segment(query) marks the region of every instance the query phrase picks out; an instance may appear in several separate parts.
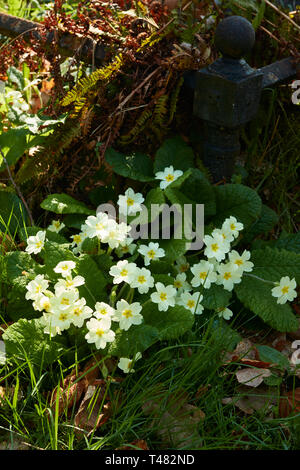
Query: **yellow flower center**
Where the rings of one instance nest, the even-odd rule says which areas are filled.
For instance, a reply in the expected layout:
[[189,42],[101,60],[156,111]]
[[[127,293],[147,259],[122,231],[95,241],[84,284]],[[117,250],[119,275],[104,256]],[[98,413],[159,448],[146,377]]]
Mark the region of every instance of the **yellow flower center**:
[[187,306],[190,308],[193,308],[195,305],[195,301],[194,300],[190,300],[187,302]]
[[160,295],[160,299],[163,301],[165,301],[167,298],[167,294],[165,293],[161,293]]
[[181,281],[175,280],[174,283],[174,287],[179,289],[180,287],[181,289],[182,285]]
[[41,291],[41,287],[39,284],[37,287],[36,285],[35,292],[38,293]]
[[100,311],[100,314],[104,315],[107,314],[107,310],[104,308],[103,307]]
[[230,226],[231,230],[235,230],[236,228],[235,224],[233,222]]
[[230,272],[225,272],[223,276],[225,280],[229,280],[232,276]]
[[70,303],[68,298],[62,298],[61,303],[63,305],[69,305]]
[[151,250],[147,253],[149,258],[153,259],[155,256],[155,251],[153,250]]
[[128,270],[127,270],[124,268],[120,273],[121,276],[124,277],[128,275]]
[[207,272],[200,272],[199,275],[200,279],[205,280],[207,276]]
[[289,287],[288,286],[284,286],[281,290],[282,290],[282,294],[284,294],[288,293],[289,289]]
[[236,264],[239,266],[243,265],[243,260],[242,259],[238,259],[235,261],[235,265]]
[[68,316],[66,313],[61,313],[59,317],[59,320],[63,321],[67,320]]
[[215,252],[219,249],[219,247],[217,243],[211,245],[211,249]]
[[170,174],[168,174],[165,179],[166,179],[167,182],[170,182],[174,180],[174,175]]
[[43,306],[44,310],[47,311],[50,309],[50,303],[49,302],[45,302]]
[[142,275],[138,277],[138,282],[141,284],[145,283],[146,281],[145,277]]
[[96,229],[98,230],[102,230],[104,227],[103,223],[98,222],[96,225]]
[[82,240],[80,235],[74,235],[73,240],[76,244],[79,244]]
[[104,330],[100,329],[97,329],[96,332],[97,336],[102,337],[103,333],[104,335]]
[[74,309],[74,315],[78,316],[82,313],[82,309],[81,309],[78,307]]
[[131,198],[127,198],[127,204],[128,206],[132,206],[134,204],[134,200]]
[[127,309],[123,311],[122,315],[126,317],[127,319],[133,316],[132,314],[132,310],[128,309]]
[[63,265],[62,267],[62,271],[63,270],[65,271],[69,269],[68,266],[69,265]]
[[183,264],[182,266],[181,264],[179,268],[180,272],[185,272],[189,269],[189,265],[187,264]]
[[43,245],[43,242],[41,241],[37,241],[36,243],[36,247],[39,248]]

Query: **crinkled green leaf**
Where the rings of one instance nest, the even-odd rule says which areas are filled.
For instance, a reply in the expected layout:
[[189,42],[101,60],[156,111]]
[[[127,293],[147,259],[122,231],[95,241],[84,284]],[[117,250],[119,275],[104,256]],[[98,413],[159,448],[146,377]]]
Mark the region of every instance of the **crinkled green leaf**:
[[216,310],[220,308],[226,307],[229,303],[232,293],[226,290],[221,286],[216,284],[212,284],[210,288],[202,290],[203,299],[201,303],[206,309],[212,310]]
[[241,184],[227,184],[220,186],[215,186],[214,188],[216,199],[216,214],[212,220],[216,227],[220,227],[226,218],[233,216],[240,222],[244,224],[245,228],[252,224],[260,216],[262,208],[262,202],[255,190]]
[[115,341],[110,345],[108,349],[108,353],[114,356],[131,358],[138,352],[142,353],[152,345],[159,339],[159,335],[158,331],[155,327],[144,324],[139,325],[132,325],[127,331],[121,330],[117,330]]
[[156,173],[160,171],[163,171],[166,167],[173,166],[174,170],[182,170],[183,172],[194,166],[194,153],[191,147],[189,147],[186,143],[180,136],[177,136],[166,140],[156,153],[155,157],[154,166],[154,172]]
[[262,211],[260,217],[256,220],[249,226],[247,231],[243,232],[243,239],[244,243],[248,243],[253,240],[256,236],[270,232],[274,226],[278,221],[278,215],[271,209],[267,205],[262,204]]
[[[27,147],[26,137],[29,132],[25,129],[19,129],[13,128],[1,133],[0,138],[0,146],[9,166],[16,164],[19,159],[24,153]],[[7,167],[3,161],[2,155],[0,155],[0,171],[2,171]]]
[[28,236],[34,236],[40,231],[46,231],[46,239],[53,242],[60,243],[68,243],[68,240],[63,236],[59,233],[53,232],[49,230],[46,230],[42,228],[35,226],[31,226],[33,227],[26,227],[26,230],[23,228],[19,230],[19,235],[21,239],[22,240],[26,242]]
[[289,304],[277,304],[277,298],[272,296],[272,289],[274,285],[262,281],[258,278],[274,282],[279,282],[282,276],[288,276],[295,279],[298,283],[300,279],[300,256],[286,250],[280,250],[267,247],[264,249],[252,251],[251,259],[254,264],[254,268],[252,272],[248,274],[244,274],[241,284],[236,284],[235,291],[238,297],[243,304],[257,315],[266,323],[279,331],[292,331],[298,329],[298,322]]
[[38,319],[26,320],[28,319],[21,319],[8,327],[4,332],[2,337],[5,343],[7,357],[14,359],[18,362],[28,360],[35,365],[44,368],[55,362],[62,352],[61,346],[43,332],[44,327],[41,325],[41,321]]
[[187,331],[192,328],[194,321],[194,315],[188,310],[181,306],[170,307],[166,312],[157,310],[159,309],[154,303],[150,302],[143,307],[142,313],[145,323],[154,327],[159,331],[159,340],[165,340],[176,339],[183,335]]
[[108,148],[105,154],[105,160],[111,165],[114,172],[120,175],[131,179],[140,181],[145,182],[154,180],[153,169],[153,164],[151,159],[147,155],[137,152],[132,152],[126,155],[116,151],[112,148]]
[[77,200],[66,194],[62,193],[60,194],[51,194],[42,202],[40,206],[44,209],[57,214],[80,214],[95,215],[95,211],[91,210],[83,203]]

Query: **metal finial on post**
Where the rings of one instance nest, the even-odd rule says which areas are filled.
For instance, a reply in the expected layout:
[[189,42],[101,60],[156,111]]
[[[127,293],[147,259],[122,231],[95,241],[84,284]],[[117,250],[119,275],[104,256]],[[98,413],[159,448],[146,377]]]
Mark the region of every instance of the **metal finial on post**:
[[203,162],[210,170],[215,181],[230,177],[234,170],[235,158],[240,154],[239,128],[254,118],[258,110],[262,87],[263,73],[258,70],[252,69],[242,57],[252,50],[255,40],[255,32],[250,22],[241,16],[230,16],[221,21],[216,30],[215,37],[215,43],[223,56],[206,68],[199,70],[196,74],[194,101],[194,115],[202,120],[204,133],[203,144]]

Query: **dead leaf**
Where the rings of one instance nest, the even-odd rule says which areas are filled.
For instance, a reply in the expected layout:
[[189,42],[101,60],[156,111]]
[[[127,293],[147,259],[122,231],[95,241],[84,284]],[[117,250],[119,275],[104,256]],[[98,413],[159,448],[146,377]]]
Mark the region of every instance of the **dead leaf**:
[[76,382],[78,377],[74,369],[64,380],[62,387],[59,387],[59,391],[57,386],[52,393],[50,404],[53,412],[55,413],[57,396],[59,392],[58,405],[58,415],[60,415],[65,411],[72,407],[73,405],[78,403],[80,399],[86,388],[86,384],[84,380],[80,380]]
[[136,440],[134,441],[128,445],[123,446],[116,449],[117,450],[149,450],[149,448],[146,441],[144,440]]
[[204,412],[194,405],[187,403],[188,395],[184,392],[179,395],[173,396],[166,404],[155,400],[151,400],[144,404],[142,408],[145,414],[153,416],[153,420],[149,426],[155,429],[156,433],[161,439],[162,443],[166,445],[170,445],[177,449],[190,448],[198,448],[202,446],[202,441],[197,430],[197,425],[204,420],[205,416]]
[[99,427],[106,423],[110,415],[110,402],[105,398],[106,386],[100,385],[89,385],[87,389],[84,397],[81,403],[78,411],[75,417],[75,426],[83,431],[90,433]]
[[244,339],[238,343],[234,351],[232,352],[226,352],[224,358],[225,364],[238,361],[241,362],[247,360],[259,360],[259,354],[257,349],[253,343],[248,339]]
[[288,392],[283,396],[280,398],[279,407],[279,413],[280,417],[284,418],[287,417],[292,414],[300,412],[300,387],[298,387],[293,390]]
[[236,372],[235,376],[236,375],[238,382],[246,385],[252,387],[258,387],[263,381],[264,377],[267,377],[271,375],[271,371],[269,369],[257,368],[245,368]]
[[267,411],[265,412],[271,411],[272,407],[277,404],[277,397],[276,392],[272,393],[269,389],[265,388],[259,389],[249,393],[249,387],[241,386],[238,390],[241,394],[245,392],[245,396],[236,396],[222,399],[222,403],[225,404],[233,403],[234,405],[246,414],[250,415],[259,410],[264,409]]
[[25,443],[27,442],[23,442],[17,438],[14,438],[12,442],[10,441],[2,441],[0,444],[0,450],[29,450],[29,446]]

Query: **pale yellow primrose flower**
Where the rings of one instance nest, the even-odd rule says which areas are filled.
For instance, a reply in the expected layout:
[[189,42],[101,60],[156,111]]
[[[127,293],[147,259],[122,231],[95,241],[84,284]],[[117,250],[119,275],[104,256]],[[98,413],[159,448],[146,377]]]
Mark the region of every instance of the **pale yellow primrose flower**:
[[189,284],[186,280],[186,275],[184,272],[182,273],[177,274],[176,278],[175,278],[173,286],[177,289],[177,294],[179,294],[185,291],[187,291],[191,290],[191,286]]
[[233,250],[228,254],[229,258],[230,262],[231,262],[236,265],[238,269],[242,272],[250,272],[253,270],[254,264],[250,261],[249,260],[251,256],[250,252],[245,250],[244,251],[242,255],[240,255],[237,251]]
[[203,241],[206,246],[206,247],[204,251],[204,255],[208,258],[214,258],[219,262],[225,259],[226,253],[228,253],[230,249],[230,243],[225,240],[224,239],[222,235],[218,234],[214,235],[216,236],[210,236],[208,235],[204,236]]
[[277,303],[279,304],[283,304],[287,302],[288,301],[293,301],[297,296],[296,287],[297,285],[294,277],[292,280],[287,276],[281,278],[277,286],[272,289],[272,296],[277,297]]
[[76,263],[72,261],[62,261],[58,263],[54,269],[53,269],[55,273],[61,274],[64,278],[71,277],[71,271],[76,267]]
[[119,322],[120,328],[126,331],[133,325],[138,325],[142,323],[144,317],[140,313],[142,307],[139,302],[135,302],[130,304],[123,299],[118,301],[116,305],[116,310],[115,314],[113,318],[114,320]]
[[217,310],[218,314],[218,316],[224,318],[225,320],[229,320],[233,315],[233,312],[228,308],[224,307]]
[[52,232],[59,233],[65,226],[66,225],[58,220],[52,220],[51,224],[49,225],[48,230]]
[[97,349],[104,349],[109,342],[113,342],[115,338],[115,334],[110,328],[106,322],[100,319],[92,318],[91,320],[87,321],[86,325],[89,330],[85,337],[88,343],[94,343]]
[[201,314],[204,309],[205,308],[201,305],[201,301],[203,300],[203,295],[202,295],[198,292],[192,294],[188,292],[184,292],[181,296],[179,301],[178,304],[191,311],[191,313],[196,314]]
[[164,171],[157,172],[155,175],[155,179],[159,179],[163,181],[160,182],[160,189],[164,189],[177,179],[179,177],[183,175],[183,172],[180,170],[174,170],[173,166],[165,167]]
[[114,278],[113,281],[114,284],[118,284],[122,282],[126,282],[130,284],[134,277],[135,273],[138,269],[136,264],[134,263],[130,263],[126,260],[121,260],[115,265],[110,268],[109,274]]
[[39,253],[43,248],[44,247],[46,232],[44,231],[40,231],[34,236],[30,236],[27,240],[27,246],[25,250],[27,252],[30,254],[34,253],[35,254]]
[[115,314],[115,309],[113,308],[109,305],[103,302],[97,302],[95,305],[95,310],[93,314],[93,316],[100,320],[102,320],[105,325],[109,328],[110,328],[112,320]]
[[238,222],[236,218],[232,216],[228,217],[230,218],[225,219],[225,220],[222,226],[222,230],[223,230],[226,232],[231,232],[235,238],[237,238],[239,234],[240,231],[243,230],[244,226],[242,223]]
[[130,282],[130,286],[133,288],[137,288],[139,293],[142,294],[147,293],[154,285],[154,279],[151,275],[151,271],[145,268],[138,268],[138,266],[135,270],[132,280]]
[[125,373],[132,373],[136,371],[132,368],[133,361],[134,362],[142,358],[142,355],[139,351],[132,360],[128,358],[121,357],[118,363],[118,367]]
[[202,285],[205,287],[203,288],[209,289],[212,283],[216,282],[217,278],[217,274],[214,270],[214,265],[208,261],[203,260],[198,263],[194,265],[191,267],[191,271],[194,275],[194,277],[191,282],[192,286],[195,287]]
[[225,290],[232,291],[234,286],[234,284],[239,283],[241,282],[241,278],[242,274],[235,264],[228,262],[229,263],[220,264],[217,268],[219,275],[217,281],[218,284],[222,284]]
[[151,301],[158,304],[158,307],[159,311],[167,311],[169,307],[169,306],[174,307],[176,302],[175,298],[177,293],[176,289],[171,285],[166,286],[162,283],[159,282],[155,284],[156,292],[152,293],[151,296]]
[[27,291],[28,291],[25,296],[26,300],[36,300],[40,295],[46,291],[49,285],[49,281],[45,280],[44,275],[38,275],[33,279],[35,280],[30,281],[26,286]]
[[165,252],[164,249],[160,248],[158,243],[150,242],[149,245],[140,245],[137,251],[144,256],[144,262],[145,266],[149,265],[151,261],[156,260],[160,258],[165,256]]
[[125,195],[119,195],[119,198],[117,203],[119,207],[119,211],[121,214],[128,215],[136,215],[136,213],[141,211],[142,209],[141,204],[143,203],[144,199],[143,195],[140,193],[135,193],[133,189],[129,188],[125,191]]

